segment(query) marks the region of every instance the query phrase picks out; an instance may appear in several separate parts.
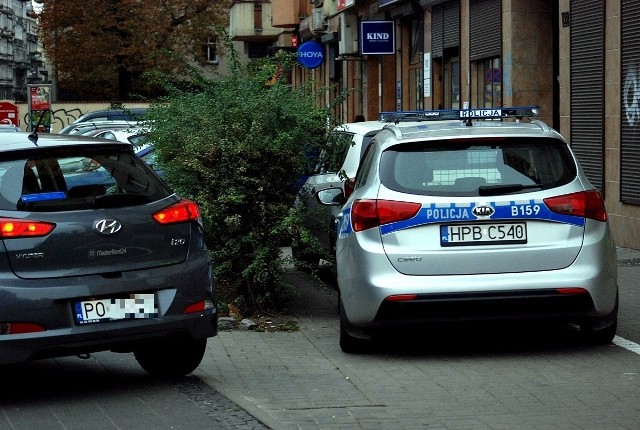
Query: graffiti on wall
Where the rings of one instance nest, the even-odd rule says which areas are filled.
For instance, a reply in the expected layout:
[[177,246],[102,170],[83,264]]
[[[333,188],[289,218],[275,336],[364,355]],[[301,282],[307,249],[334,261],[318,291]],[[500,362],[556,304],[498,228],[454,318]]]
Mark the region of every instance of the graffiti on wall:
[[[72,123],[80,117],[84,113],[79,108],[67,109],[60,109],[52,110],[52,130],[55,129],[59,130]],[[28,112],[23,116],[23,121],[25,124],[29,124],[29,114]]]
[[640,69],[637,64],[631,63],[624,72],[622,100],[623,108],[623,113],[626,117],[628,125],[632,127],[636,125],[640,125]]
[[[139,104],[121,105],[98,103],[61,104],[53,104],[51,108],[51,132],[56,133],[74,122],[83,115],[89,112],[114,108],[147,108],[149,104]],[[28,106],[24,104],[18,104],[19,112],[22,119],[22,124],[29,125],[30,121],[28,110]]]

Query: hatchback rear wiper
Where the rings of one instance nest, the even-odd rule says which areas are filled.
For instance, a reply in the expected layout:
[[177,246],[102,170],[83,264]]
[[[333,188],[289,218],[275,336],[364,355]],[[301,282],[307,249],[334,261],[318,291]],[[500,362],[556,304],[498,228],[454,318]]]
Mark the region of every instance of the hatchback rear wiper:
[[538,184],[531,184],[527,185],[519,184],[499,184],[495,185],[484,185],[479,187],[479,195],[483,196],[494,195],[509,194],[518,192],[523,190],[530,189],[542,189],[544,185]]
[[130,193],[115,193],[113,194],[108,194],[102,195],[95,197],[95,206],[102,208],[109,208],[120,207],[129,205],[133,205],[144,204],[148,202],[148,198],[146,195]]

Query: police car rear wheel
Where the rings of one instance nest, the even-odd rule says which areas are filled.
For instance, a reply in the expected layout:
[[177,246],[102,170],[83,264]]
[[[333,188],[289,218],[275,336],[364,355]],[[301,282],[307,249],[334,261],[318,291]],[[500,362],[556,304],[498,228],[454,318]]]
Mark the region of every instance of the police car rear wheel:
[[364,352],[367,347],[370,345],[370,340],[358,338],[350,335],[346,328],[348,322],[341,301],[340,304],[340,332],[339,343],[341,348],[343,352],[348,353],[359,353]]
[[617,328],[617,318],[616,321],[607,327],[598,329],[595,329],[593,323],[587,323],[581,324],[580,329],[581,335],[585,341],[589,344],[596,345],[605,345],[611,343],[614,338],[616,334]]
[[608,315],[602,318],[598,318],[585,321],[580,324],[580,334],[587,343],[594,345],[603,345],[611,343],[615,336],[617,331],[618,299],[618,295],[616,295],[616,303],[613,311]]

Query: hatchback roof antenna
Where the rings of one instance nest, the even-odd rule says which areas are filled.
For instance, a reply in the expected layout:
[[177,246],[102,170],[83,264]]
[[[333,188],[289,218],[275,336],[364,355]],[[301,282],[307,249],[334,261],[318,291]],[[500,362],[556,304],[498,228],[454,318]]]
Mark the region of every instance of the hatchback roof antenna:
[[37,131],[40,126],[42,123],[46,111],[43,110],[38,121],[36,125],[32,131],[28,136],[29,140],[33,142],[35,146],[37,146],[38,136]]

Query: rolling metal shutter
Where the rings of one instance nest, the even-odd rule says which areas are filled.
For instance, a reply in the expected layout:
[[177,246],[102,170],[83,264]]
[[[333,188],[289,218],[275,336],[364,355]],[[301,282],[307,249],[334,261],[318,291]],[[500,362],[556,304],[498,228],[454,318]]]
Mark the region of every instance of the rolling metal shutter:
[[623,0],[621,4],[621,83],[622,87],[621,98],[621,144],[620,201],[630,204],[640,205],[640,3],[636,0]]
[[470,7],[469,28],[470,36],[469,49],[471,61],[501,56],[502,25],[501,14],[501,0],[470,0]]
[[570,28],[570,98],[571,118],[570,143],[586,175],[592,184],[604,193],[604,41],[605,3],[600,0],[572,0],[570,8],[571,17]]
[[432,12],[431,33],[432,31],[432,57],[437,58],[442,57],[444,49],[451,48],[459,46],[460,18],[460,10],[458,2],[450,2],[443,5],[433,7]]

